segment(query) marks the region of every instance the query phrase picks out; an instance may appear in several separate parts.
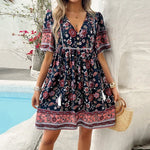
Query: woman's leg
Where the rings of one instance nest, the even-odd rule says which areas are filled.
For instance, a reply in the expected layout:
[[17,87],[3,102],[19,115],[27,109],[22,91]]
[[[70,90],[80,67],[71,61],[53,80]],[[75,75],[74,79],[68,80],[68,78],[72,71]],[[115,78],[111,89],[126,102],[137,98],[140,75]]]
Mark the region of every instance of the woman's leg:
[[59,135],[61,130],[44,130],[43,134],[39,148],[39,150],[53,150],[54,144],[56,140]]
[[92,129],[88,129],[83,127],[80,127],[79,132],[78,148],[78,150],[90,150],[91,143]]

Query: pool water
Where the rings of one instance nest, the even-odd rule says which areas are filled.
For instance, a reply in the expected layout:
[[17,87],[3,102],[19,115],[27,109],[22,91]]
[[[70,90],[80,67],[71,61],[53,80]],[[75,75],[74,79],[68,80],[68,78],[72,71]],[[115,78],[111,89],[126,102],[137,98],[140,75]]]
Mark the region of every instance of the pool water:
[[0,90],[0,134],[4,133],[5,132],[10,128],[32,117],[32,116],[36,111],[37,110],[32,107],[31,101],[33,94],[33,92],[7,92],[3,91],[2,93]]

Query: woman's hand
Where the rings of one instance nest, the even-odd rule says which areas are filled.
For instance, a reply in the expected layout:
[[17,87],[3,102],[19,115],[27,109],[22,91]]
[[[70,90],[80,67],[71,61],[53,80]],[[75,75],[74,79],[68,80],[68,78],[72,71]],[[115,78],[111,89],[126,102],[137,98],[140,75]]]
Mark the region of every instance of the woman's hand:
[[111,89],[114,96],[114,100],[117,101],[119,98],[119,94],[116,87],[112,88]]
[[39,106],[39,101],[40,91],[34,91],[34,93],[32,99],[32,108],[33,106],[36,110],[38,108],[35,106]]

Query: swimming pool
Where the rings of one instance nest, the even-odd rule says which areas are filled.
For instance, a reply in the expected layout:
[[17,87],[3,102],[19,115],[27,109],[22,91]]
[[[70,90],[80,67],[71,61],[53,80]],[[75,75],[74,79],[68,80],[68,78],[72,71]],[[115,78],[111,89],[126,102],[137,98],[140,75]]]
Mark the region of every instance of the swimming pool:
[[34,92],[33,87],[35,83],[34,81],[18,81],[4,80],[0,80],[0,134],[4,133],[5,132],[10,128],[32,117],[33,115],[36,111],[37,110],[33,108],[31,104],[31,100]]

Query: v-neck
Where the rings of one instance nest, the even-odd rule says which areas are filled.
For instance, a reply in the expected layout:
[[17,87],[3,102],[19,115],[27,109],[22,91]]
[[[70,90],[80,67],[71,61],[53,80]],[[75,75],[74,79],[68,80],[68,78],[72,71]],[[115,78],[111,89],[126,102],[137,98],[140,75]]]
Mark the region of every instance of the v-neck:
[[65,17],[68,22],[69,22],[73,29],[76,33],[77,34],[79,34],[81,31],[87,19],[88,13],[86,10],[86,15],[81,27],[80,28],[79,32],[77,32],[72,24],[66,15],[65,13]]

